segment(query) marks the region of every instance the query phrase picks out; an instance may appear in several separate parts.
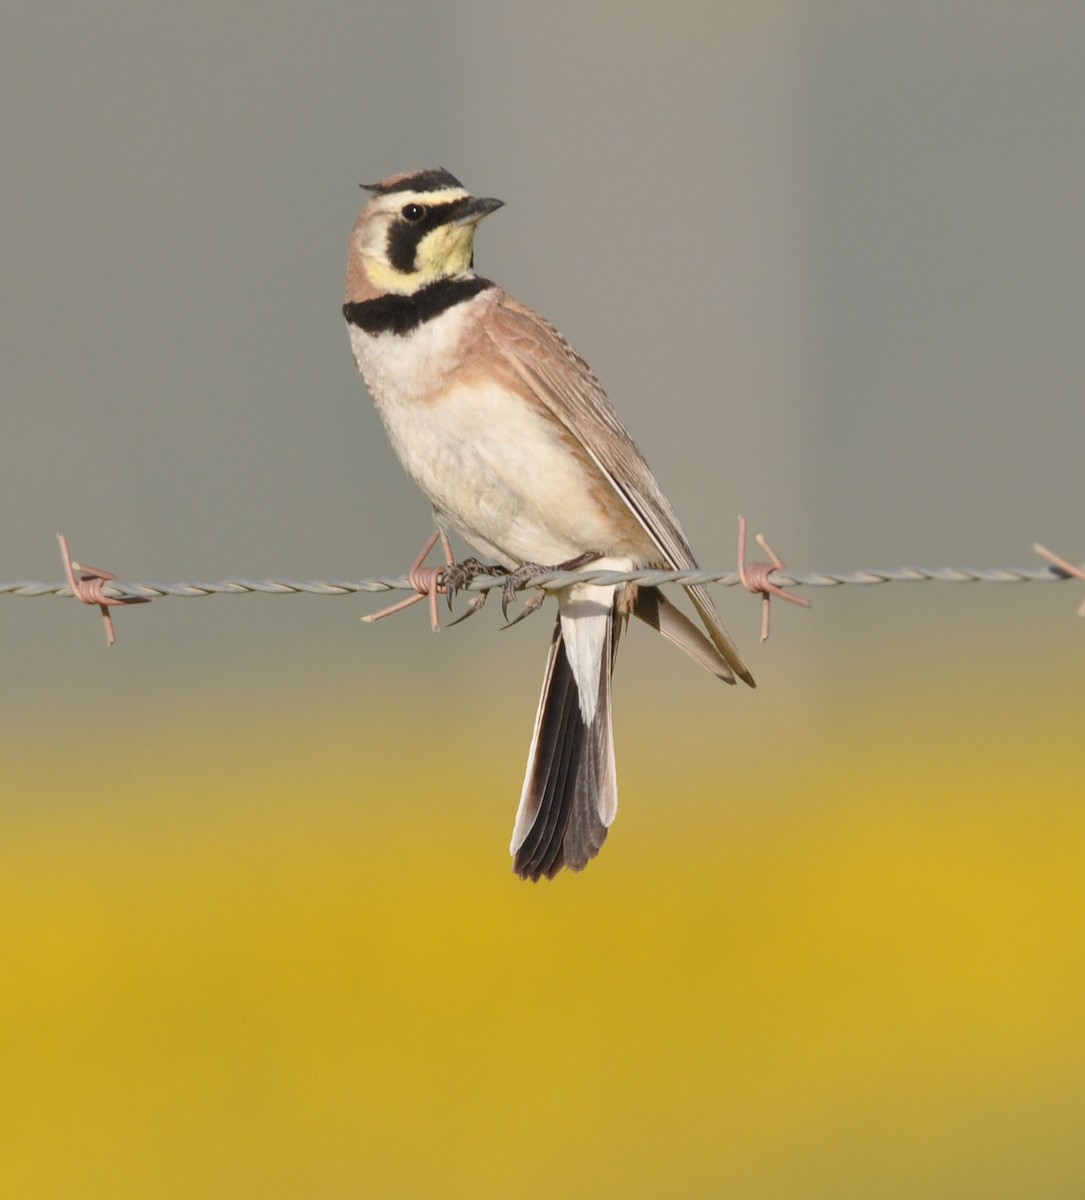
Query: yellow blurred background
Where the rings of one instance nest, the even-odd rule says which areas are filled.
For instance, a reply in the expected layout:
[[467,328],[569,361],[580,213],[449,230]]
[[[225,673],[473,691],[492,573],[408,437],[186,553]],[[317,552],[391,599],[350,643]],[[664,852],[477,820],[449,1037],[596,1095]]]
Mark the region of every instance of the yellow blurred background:
[[[910,651],[882,631],[848,653],[803,701],[770,670],[772,723],[755,713],[764,696],[726,690],[633,636],[618,667],[619,818],[602,855],[585,874],[535,886],[514,879],[505,853],[537,679],[483,677],[441,635],[424,678],[333,674],[298,685],[295,670],[250,670],[235,695],[157,694],[109,714],[72,711],[47,732],[29,727],[6,751],[5,774],[15,793],[0,852],[2,1088],[0,1194],[37,1197],[918,1196],[1071,1196],[1085,1177],[1080,1132],[1085,1094],[1083,929],[1085,909],[1080,673],[1056,669],[1074,633],[1068,587],[1044,598],[1063,603],[1066,628],[1017,647],[1044,657],[1009,681],[984,632],[960,630]],[[934,687],[906,677],[906,662],[946,669]],[[403,637],[429,638],[422,616]]]

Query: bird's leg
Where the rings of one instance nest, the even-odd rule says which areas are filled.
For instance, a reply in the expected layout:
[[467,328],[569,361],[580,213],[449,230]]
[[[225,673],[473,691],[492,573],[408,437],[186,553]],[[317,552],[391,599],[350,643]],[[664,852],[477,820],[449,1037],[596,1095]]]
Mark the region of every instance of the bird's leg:
[[513,626],[541,607],[545,599],[545,593],[540,591],[526,602],[523,611],[510,621],[507,614],[508,606],[515,601],[515,593],[536,576],[553,572],[574,571],[602,557],[601,552],[589,551],[565,562],[551,566],[545,566],[535,563],[524,563],[514,571],[508,572],[502,590],[502,613],[506,620],[506,628]]
[[[361,617],[364,622],[371,623],[403,610],[425,599],[429,598],[431,625],[434,632],[441,630],[437,605],[437,595],[444,590],[443,577],[447,568],[454,566],[455,562],[450,543],[446,535],[437,529],[429,539],[407,573],[408,580],[417,593],[378,612]],[[447,567],[423,567],[424,561],[436,543],[440,537]]]

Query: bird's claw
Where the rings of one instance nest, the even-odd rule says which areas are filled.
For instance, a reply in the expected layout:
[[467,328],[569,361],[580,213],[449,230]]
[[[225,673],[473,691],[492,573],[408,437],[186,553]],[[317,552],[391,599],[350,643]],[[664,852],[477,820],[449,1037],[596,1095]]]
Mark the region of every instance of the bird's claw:
[[[516,592],[534,577],[547,572],[547,568],[543,567],[536,563],[524,563],[514,571],[508,572],[502,590],[501,607],[503,616],[508,624],[512,624],[508,617],[508,606],[515,602]],[[535,609],[526,609],[519,619]]]
[[446,627],[450,628],[460,623],[476,613],[482,608],[486,601],[488,595],[488,591],[483,591],[476,594],[467,604],[463,613],[454,619],[448,622]]
[[501,628],[509,629],[523,620],[541,607],[545,601],[545,593],[540,591],[528,599],[521,611],[511,619],[506,618],[506,624]]
[[[454,596],[476,578],[482,576],[498,576],[507,574],[507,569],[497,564],[486,564],[475,558],[470,558],[457,562],[451,563],[443,569],[441,582],[450,612]],[[465,613],[464,616],[478,610],[484,602],[486,593],[480,592],[482,599]]]

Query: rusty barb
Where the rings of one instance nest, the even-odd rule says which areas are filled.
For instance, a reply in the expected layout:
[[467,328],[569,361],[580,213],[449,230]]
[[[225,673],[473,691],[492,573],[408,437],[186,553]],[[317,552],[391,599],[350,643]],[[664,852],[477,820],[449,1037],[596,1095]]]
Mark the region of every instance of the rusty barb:
[[769,544],[762,534],[755,535],[755,540],[770,557],[771,562],[746,563],[747,522],[745,517],[740,516],[738,538],[738,572],[741,585],[748,591],[762,596],[761,629],[761,643],[769,639],[771,616],[770,604],[773,596],[809,608],[813,606],[809,599],[787,592],[771,581],[770,577],[775,571],[787,571],[786,565]]
[[130,596],[118,597],[105,595],[102,590],[105,584],[115,581],[118,577],[110,572],[87,566],[74,561],[71,557],[67,539],[63,534],[57,533],[61,554],[69,586],[75,598],[85,604],[98,606],[104,622],[108,646],[115,643],[115,631],[109,607],[150,602],[150,598]]

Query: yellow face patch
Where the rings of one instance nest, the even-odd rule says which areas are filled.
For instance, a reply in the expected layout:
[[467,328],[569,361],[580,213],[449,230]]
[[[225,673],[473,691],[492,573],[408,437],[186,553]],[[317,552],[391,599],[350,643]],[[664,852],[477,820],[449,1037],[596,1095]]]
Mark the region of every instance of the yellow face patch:
[[472,260],[475,225],[462,226],[442,226],[430,232],[419,244],[416,256],[417,269],[411,272],[402,272],[394,267],[382,256],[363,255],[362,260],[366,275],[374,286],[383,291],[404,295],[409,295],[438,280],[459,276],[470,270]]
[[469,199],[464,189],[447,189],[439,192],[398,194],[374,199],[356,232],[355,249],[367,279],[377,290],[403,295],[409,295],[441,279],[459,277],[471,270],[475,221],[459,224],[451,212],[448,222],[437,226],[422,235],[414,247],[413,260],[409,270],[401,255],[398,261],[392,249],[397,233],[410,228],[403,216],[404,209],[416,204],[432,211],[435,205],[445,206],[454,201]]
[[460,274],[470,269],[472,260],[475,224],[463,225],[452,224],[439,227],[428,234],[419,244],[417,254],[418,273],[423,276],[425,282]]

